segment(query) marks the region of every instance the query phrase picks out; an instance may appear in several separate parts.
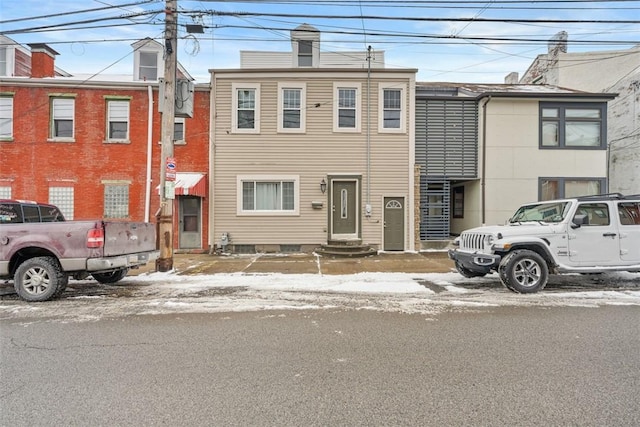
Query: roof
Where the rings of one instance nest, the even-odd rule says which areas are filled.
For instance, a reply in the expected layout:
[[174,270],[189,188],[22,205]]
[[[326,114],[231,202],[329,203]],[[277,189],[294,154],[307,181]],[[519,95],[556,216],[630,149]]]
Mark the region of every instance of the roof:
[[529,84],[501,84],[479,83],[431,82],[416,82],[416,92],[417,96],[449,96],[475,98],[481,98],[490,96],[501,97],[550,97],[565,96],[613,99],[619,94],[615,93],[598,93],[586,92],[578,90],[551,85]]

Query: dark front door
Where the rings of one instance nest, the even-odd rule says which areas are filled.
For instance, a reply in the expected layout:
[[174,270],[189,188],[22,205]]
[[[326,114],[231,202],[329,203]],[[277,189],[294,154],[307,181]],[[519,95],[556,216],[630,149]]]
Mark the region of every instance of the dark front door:
[[201,230],[201,198],[193,196],[178,196],[179,204],[179,247],[182,249],[198,249],[202,247]]
[[405,213],[403,197],[384,197],[384,250],[389,251],[400,251],[404,250],[404,231],[405,227],[404,220]]
[[359,210],[357,192],[357,180],[334,180],[332,183],[332,214],[331,239],[354,239],[358,237],[358,220]]

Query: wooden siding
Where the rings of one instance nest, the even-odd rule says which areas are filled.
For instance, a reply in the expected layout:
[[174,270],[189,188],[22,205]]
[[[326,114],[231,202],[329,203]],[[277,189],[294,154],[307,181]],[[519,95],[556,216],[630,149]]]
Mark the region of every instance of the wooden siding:
[[[411,133],[378,133],[378,82],[396,82],[406,90],[405,118],[406,130],[410,129],[411,117],[413,72],[406,72],[404,76],[373,80],[371,86],[370,147],[371,181],[367,184],[367,116],[366,79],[349,80],[347,70],[342,75],[308,78],[299,81],[306,83],[306,129],[304,133],[277,133],[278,120],[277,91],[279,81],[296,81],[292,76],[282,75],[269,77],[249,75],[244,80],[236,75],[227,78],[214,74],[213,99],[214,119],[213,123],[212,184],[214,200],[212,238],[218,242],[223,232],[230,233],[233,244],[320,244],[327,241],[329,208],[328,203],[329,190],[322,195],[319,185],[322,179],[328,180],[329,175],[362,175],[361,212],[367,202],[372,205],[373,213],[369,219],[362,216],[362,242],[381,246],[383,213],[382,200],[384,196],[405,196],[408,203],[411,199],[410,176],[413,166]],[[299,175],[299,216],[250,215],[237,215],[237,179],[238,175]],[[232,83],[260,84],[260,134],[234,134],[232,128]],[[362,87],[360,111],[361,133],[333,132],[334,102],[334,81],[353,81]],[[322,209],[312,209],[313,201],[321,201],[324,205]],[[409,241],[409,229],[404,241]],[[368,185],[371,191],[367,194]]]

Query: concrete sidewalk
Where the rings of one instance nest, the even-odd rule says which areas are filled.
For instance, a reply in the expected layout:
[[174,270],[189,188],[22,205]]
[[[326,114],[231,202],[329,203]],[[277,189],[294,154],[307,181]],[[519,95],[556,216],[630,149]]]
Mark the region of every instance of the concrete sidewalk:
[[[438,273],[451,272],[454,268],[453,262],[449,260],[446,252],[441,251],[415,253],[381,253],[377,255],[361,258],[342,258],[324,257],[313,254],[267,254],[233,255],[185,254],[173,254],[173,269],[179,274],[207,274],[240,272],[257,274],[262,273],[309,274],[353,274],[363,272]],[[153,262],[139,269],[132,269],[128,274],[133,275],[157,271]]]

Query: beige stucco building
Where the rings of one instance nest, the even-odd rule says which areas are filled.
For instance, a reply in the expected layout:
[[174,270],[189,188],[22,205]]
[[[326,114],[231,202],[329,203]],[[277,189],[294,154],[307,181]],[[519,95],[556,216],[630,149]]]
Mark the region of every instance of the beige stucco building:
[[582,52],[568,52],[568,33],[560,32],[549,43],[548,54],[538,55],[519,81],[524,84],[542,84],[552,85],[590,92],[601,92],[618,94],[609,104],[608,115],[608,165],[609,191],[627,194],[640,194],[640,117],[640,44],[628,49]]

